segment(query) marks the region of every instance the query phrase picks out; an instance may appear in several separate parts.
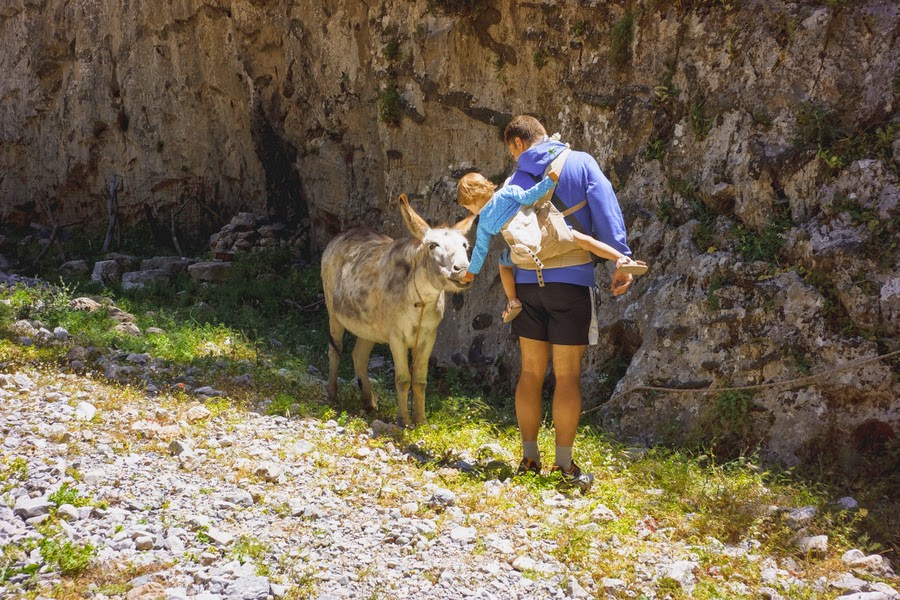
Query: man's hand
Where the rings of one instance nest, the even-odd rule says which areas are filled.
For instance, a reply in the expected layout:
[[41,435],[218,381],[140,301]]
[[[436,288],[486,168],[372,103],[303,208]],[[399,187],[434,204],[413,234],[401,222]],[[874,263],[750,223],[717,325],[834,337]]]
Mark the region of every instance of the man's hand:
[[633,276],[617,269],[613,274],[610,289],[614,296],[618,296],[625,293],[633,283]]
[[463,283],[468,283],[474,280],[475,276],[476,275],[472,273],[467,271],[462,277],[460,280]]

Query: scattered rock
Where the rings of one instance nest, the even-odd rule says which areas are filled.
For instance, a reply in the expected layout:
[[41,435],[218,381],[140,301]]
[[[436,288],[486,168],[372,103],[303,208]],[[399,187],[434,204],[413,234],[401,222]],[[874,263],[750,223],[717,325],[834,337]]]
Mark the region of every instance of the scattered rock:
[[164,586],[156,582],[150,582],[130,590],[126,595],[126,600],[158,600],[166,595]]
[[827,553],[828,539],[827,535],[818,535],[816,536],[802,536],[795,541],[795,545],[803,552],[808,553],[816,553],[823,554]]
[[97,410],[92,404],[82,401],[76,406],[75,413],[75,418],[81,421],[91,421],[96,416]]
[[187,270],[192,279],[202,282],[219,283],[226,281],[230,274],[231,269],[233,265],[231,262],[211,261],[199,262],[189,266]]

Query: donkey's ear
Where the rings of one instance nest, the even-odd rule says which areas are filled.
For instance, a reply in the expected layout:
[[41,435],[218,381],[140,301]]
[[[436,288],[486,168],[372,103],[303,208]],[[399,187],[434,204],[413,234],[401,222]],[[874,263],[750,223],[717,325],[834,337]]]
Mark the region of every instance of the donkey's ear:
[[469,232],[475,220],[476,216],[475,214],[469,214],[469,215],[454,225],[453,229],[465,235]]
[[414,237],[421,240],[430,228],[425,220],[413,210],[406,195],[402,193],[399,197],[401,214],[405,224]]

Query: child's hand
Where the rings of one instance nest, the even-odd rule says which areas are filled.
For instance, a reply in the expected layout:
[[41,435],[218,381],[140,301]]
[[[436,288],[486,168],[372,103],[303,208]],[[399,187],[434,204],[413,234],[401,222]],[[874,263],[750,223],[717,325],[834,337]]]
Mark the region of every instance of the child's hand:
[[552,169],[548,172],[548,176],[552,181],[557,182],[558,182],[559,178],[559,173]]
[[460,280],[463,283],[468,283],[474,280],[475,276],[476,275],[472,273],[467,271]]

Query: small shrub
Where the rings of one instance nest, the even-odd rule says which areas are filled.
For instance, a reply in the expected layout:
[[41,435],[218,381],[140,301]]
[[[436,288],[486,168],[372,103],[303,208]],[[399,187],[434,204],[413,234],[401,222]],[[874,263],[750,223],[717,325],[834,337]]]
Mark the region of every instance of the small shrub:
[[77,489],[70,487],[67,483],[63,483],[60,488],[48,496],[48,500],[57,506],[68,504],[75,506],[86,506],[90,503],[90,499],[80,495]]
[[629,11],[618,21],[613,26],[611,30],[611,60],[612,64],[616,69],[621,70],[630,62],[631,56],[631,46],[633,38],[634,15]]
[[382,51],[385,58],[391,62],[393,62],[399,59],[401,52],[400,43],[396,40],[390,40],[384,47]]
[[831,146],[833,142],[841,136],[841,132],[839,128],[839,116],[835,110],[815,103],[804,103],[798,109],[796,116],[797,142],[803,145],[811,144],[821,148]]
[[771,115],[765,109],[761,108],[757,108],[753,110],[752,115],[753,122],[767,128],[771,126],[773,122]]
[[268,546],[258,539],[246,535],[242,535],[237,538],[229,550],[231,556],[242,563],[251,560],[255,562],[259,562],[264,559],[269,550]]
[[716,402],[717,412],[721,420],[732,428],[738,430],[743,429],[747,425],[746,421],[752,398],[752,394],[746,391],[736,390],[727,390],[720,393],[716,396]]
[[724,279],[720,277],[713,277],[710,282],[707,294],[707,301],[706,299],[707,308],[712,311],[717,311],[720,307],[720,300],[716,292],[717,290],[722,288],[726,283]]
[[376,102],[379,120],[391,126],[397,126],[401,123],[402,112],[401,99],[398,87],[395,82],[388,82],[379,94]]
[[676,213],[674,204],[670,201],[666,200],[660,200],[656,210],[656,216],[662,221],[673,226],[677,226]]
[[44,561],[57,567],[62,575],[67,576],[77,575],[86,569],[96,554],[96,550],[91,544],[79,545],[67,540],[63,543],[51,538],[46,538],[40,542],[40,553]]
[[704,101],[696,101],[691,104],[690,110],[691,120],[693,130],[700,139],[704,139],[708,134],[712,126],[713,119],[707,116],[705,112],[706,107]]
[[533,57],[533,63],[535,67],[539,70],[543,68],[547,63],[548,54],[545,48],[540,48],[534,52]]
[[811,361],[808,355],[803,351],[795,347],[791,349],[791,356],[793,357],[797,371],[802,375],[807,376],[811,371]]
[[680,92],[680,90],[669,83],[658,84],[654,89],[655,101],[659,104],[665,104],[676,98]]
[[715,242],[715,227],[716,215],[706,205],[702,200],[697,189],[696,183],[690,177],[670,180],[671,188],[682,197],[692,209],[694,216],[700,223],[694,235],[693,240],[700,252],[707,252],[712,250]]
[[666,144],[664,140],[657,138],[650,141],[645,151],[644,156],[649,160],[662,160],[666,155]]
[[780,251],[784,243],[784,233],[790,226],[790,221],[782,216],[770,222],[761,232],[750,231],[742,225],[737,225],[735,229],[738,239],[737,250],[746,261],[763,261],[775,265]]

